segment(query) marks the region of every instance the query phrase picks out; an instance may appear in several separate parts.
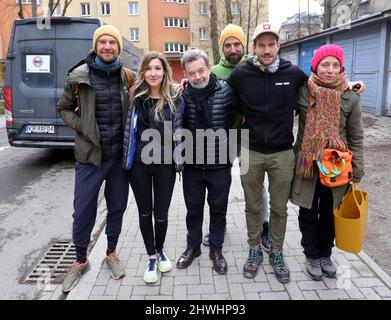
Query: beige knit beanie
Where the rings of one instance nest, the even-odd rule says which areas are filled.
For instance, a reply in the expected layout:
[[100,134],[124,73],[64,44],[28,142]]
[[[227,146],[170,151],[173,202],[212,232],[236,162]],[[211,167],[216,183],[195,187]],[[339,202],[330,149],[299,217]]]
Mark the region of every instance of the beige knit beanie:
[[97,43],[99,38],[104,35],[108,35],[113,37],[117,40],[119,47],[119,54],[121,51],[123,46],[122,37],[122,36],[118,30],[118,29],[111,25],[105,25],[100,27],[94,32],[93,39],[93,48],[96,53],[97,47]]

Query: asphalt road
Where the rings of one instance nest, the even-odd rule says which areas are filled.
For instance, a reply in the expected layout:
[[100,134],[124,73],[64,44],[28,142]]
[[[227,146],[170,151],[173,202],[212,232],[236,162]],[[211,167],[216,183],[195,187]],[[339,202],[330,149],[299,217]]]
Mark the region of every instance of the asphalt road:
[[74,180],[74,162],[72,150],[55,150],[20,148],[9,147],[6,136],[0,125],[0,285],[0,299],[38,299],[41,294],[41,288],[34,284],[23,284],[23,279],[55,240],[71,240],[73,188]]

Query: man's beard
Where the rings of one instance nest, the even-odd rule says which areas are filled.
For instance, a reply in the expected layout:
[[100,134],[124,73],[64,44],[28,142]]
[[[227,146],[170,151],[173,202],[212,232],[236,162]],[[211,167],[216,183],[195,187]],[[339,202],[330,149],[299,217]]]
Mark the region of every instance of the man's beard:
[[206,87],[208,85],[210,77],[206,78],[204,78],[206,79],[199,82],[196,84],[191,84],[192,87],[196,89],[202,89]]
[[237,54],[233,55],[225,56],[226,60],[232,65],[237,65],[241,60],[243,56],[241,55],[235,55]]

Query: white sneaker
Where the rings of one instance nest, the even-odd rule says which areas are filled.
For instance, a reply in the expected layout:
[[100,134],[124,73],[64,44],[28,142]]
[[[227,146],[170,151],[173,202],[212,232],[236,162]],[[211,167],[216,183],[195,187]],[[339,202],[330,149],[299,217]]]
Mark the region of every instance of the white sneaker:
[[149,259],[147,267],[144,273],[144,277],[143,278],[145,282],[146,283],[148,284],[157,282],[158,281],[157,266],[157,259],[155,258],[151,258],[153,259]]
[[157,266],[160,272],[164,273],[172,270],[172,265],[169,259],[163,249],[157,251],[157,255],[158,259]]

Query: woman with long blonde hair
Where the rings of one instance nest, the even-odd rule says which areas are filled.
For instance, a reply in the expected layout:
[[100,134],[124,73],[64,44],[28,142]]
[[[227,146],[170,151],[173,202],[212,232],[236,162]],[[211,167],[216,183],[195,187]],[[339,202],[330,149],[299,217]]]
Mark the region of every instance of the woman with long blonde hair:
[[168,222],[168,212],[176,177],[176,172],[182,171],[182,166],[173,151],[180,142],[174,138],[182,126],[182,99],[173,88],[172,71],[165,56],[157,52],[151,52],[144,56],[134,86],[130,89],[131,100],[125,132],[123,165],[129,172],[129,179],[138,207],[140,228],[149,258],[143,279],[147,283],[153,283],[158,281],[157,269],[161,272],[167,272],[172,269],[172,265],[164,250],[164,244]]

